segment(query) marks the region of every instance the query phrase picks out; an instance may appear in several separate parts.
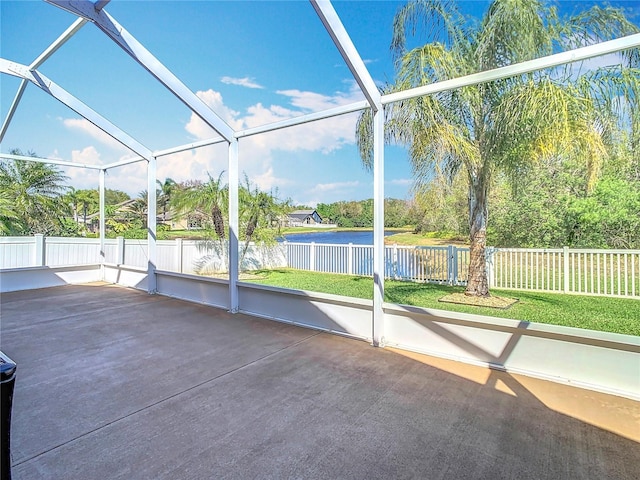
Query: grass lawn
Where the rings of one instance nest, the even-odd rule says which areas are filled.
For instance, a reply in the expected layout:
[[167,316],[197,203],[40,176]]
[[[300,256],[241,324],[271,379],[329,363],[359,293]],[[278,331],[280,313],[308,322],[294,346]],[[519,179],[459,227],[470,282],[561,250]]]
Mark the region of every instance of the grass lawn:
[[[520,301],[507,310],[444,303],[438,302],[439,298],[454,292],[461,292],[464,288],[385,280],[385,301],[393,303],[521,320],[532,322],[552,324],[640,336],[640,301],[631,299],[599,297],[519,291],[492,290],[493,294],[503,297],[516,298]],[[259,271],[253,282],[287,288],[320,292],[359,298],[373,299],[372,278],[319,273],[286,269]]]
[[417,234],[412,232],[404,231],[385,237],[385,244],[393,244],[413,246],[441,246],[454,245],[460,247],[469,247],[469,240],[450,235],[443,235],[439,236],[435,233],[421,234]]

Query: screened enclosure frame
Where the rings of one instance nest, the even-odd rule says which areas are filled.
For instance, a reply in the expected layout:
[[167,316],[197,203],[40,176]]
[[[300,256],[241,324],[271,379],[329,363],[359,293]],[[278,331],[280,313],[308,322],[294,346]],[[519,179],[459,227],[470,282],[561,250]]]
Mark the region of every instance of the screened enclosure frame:
[[[22,80],[0,130],[0,143],[9,128],[27,85],[34,85],[90,122],[136,155],[136,157],[99,166],[47,158],[32,157],[0,153],[0,158],[11,160],[25,160],[93,170],[97,170],[99,187],[100,249],[104,258],[105,226],[105,174],[111,169],[138,162],[147,162],[148,292],[156,292],[156,215],[157,209],[155,191],[157,162],[161,157],[184,151],[222,143],[227,143],[229,194],[229,303],[232,314],[238,312],[239,245],[239,141],[244,138],[294,126],[360,111],[370,108],[373,113],[373,178],[374,224],[373,301],[372,338],[374,346],[384,344],[384,128],[384,106],[395,102],[507,78],[569,63],[640,47],[640,33],[520,63],[389,94],[382,95],[330,0],[309,0],[321,23],[336,47],[364,96],[365,100],[248,129],[235,130],[217,114],[105,10],[110,0],[44,0],[53,6],[70,12],[78,17],[67,29],[28,66],[0,57],[0,72]],[[161,150],[154,150],[144,145],[37,70],[87,23],[92,23],[193,112],[218,134],[214,138]]]

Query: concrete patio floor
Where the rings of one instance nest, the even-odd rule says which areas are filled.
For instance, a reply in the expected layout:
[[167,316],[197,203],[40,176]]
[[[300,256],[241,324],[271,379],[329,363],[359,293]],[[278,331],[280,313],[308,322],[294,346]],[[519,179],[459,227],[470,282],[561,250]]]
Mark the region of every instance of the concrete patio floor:
[[478,479],[636,479],[640,477],[640,402],[397,350],[374,348],[363,342],[293,326],[113,286],[82,285],[9,293],[0,296],[1,349],[18,364],[12,423],[13,479],[217,479],[221,478]]

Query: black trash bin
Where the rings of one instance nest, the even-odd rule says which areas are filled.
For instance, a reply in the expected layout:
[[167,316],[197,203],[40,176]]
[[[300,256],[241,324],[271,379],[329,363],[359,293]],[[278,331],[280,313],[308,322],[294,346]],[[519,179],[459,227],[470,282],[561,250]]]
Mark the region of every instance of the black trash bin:
[[11,476],[10,437],[10,431],[12,404],[15,380],[16,364],[8,357],[4,353],[0,351],[0,394],[1,398],[0,421],[0,479],[5,480],[10,480]]

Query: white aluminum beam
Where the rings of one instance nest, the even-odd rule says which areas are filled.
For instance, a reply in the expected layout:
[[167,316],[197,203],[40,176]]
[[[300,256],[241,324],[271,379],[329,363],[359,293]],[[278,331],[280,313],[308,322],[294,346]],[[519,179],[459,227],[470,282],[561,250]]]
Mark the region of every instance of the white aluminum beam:
[[384,228],[384,114],[384,109],[373,112],[374,161],[373,168],[374,182],[374,257],[373,261],[374,283],[372,326],[372,342],[374,346],[384,346],[385,342],[384,333],[384,311],[383,307],[384,299],[385,261]]
[[[152,151],[152,156],[156,158],[173,154],[202,147],[216,144],[226,142],[226,139],[217,137],[219,138],[209,139],[178,146],[163,150]],[[137,157],[135,158],[125,159],[104,165],[102,168],[109,169],[148,160],[142,157]]]
[[94,8],[98,11],[102,10],[110,1],[111,0],[97,0],[94,5]]
[[3,141],[4,137],[14,115],[21,100],[23,94],[26,88],[28,81],[24,79],[21,82],[3,123],[0,129],[0,143]]
[[464,87],[508,78],[574,62],[588,59],[629,49],[640,47],[640,33],[560,53],[491,70],[410,89],[382,96],[382,103],[386,104]]
[[106,258],[105,243],[106,231],[105,233],[106,223],[105,213],[106,193],[105,185],[106,181],[106,170],[102,169],[99,173],[99,235],[101,266],[103,281],[104,279],[104,265]]
[[228,141],[226,139],[217,137],[213,138],[191,143],[178,146],[167,149],[154,151],[153,154],[156,157],[166,156],[185,151],[195,149],[220,143]]
[[32,71],[27,66],[13,62],[0,58],[0,73],[4,73],[28,80],[41,89],[64,104],[129,149],[141,156],[148,159],[152,157],[152,152],[148,148],[144,146],[72,95],[36,70]]
[[148,161],[148,159],[141,157],[135,157],[133,158],[125,159],[107,164],[103,165],[102,168],[106,169],[106,170],[135,163],[137,163],[143,161]]
[[46,0],[47,2],[88,20],[92,22],[137,62],[158,80],[192,111],[229,142],[233,139],[234,130],[214,112],[194,93],[187,87],[121,25],[103,9],[97,10],[92,2],[88,0]]
[[236,132],[236,138],[242,138],[262,133],[264,133],[311,122],[363,110],[369,106],[368,101],[365,100],[329,109],[300,116],[264,125],[243,130]]
[[72,37],[87,23],[87,20],[83,18],[79,18],[74,21],[74,23],[64,32],[46,49],[29,65],[30,70],[34,70],[38,68]]
[[373,268],[374,282],[372,322],[372,342],[374,346],[384,346],[384,312],[383,308],[384,296],[385,253],[384,238],[384,112],[380,93],[363,61],[329,0],[310,0],[319,17],[364,94],[373,112],[374,169],[374,263]]
[[156,275],[157,259],[157,247],[156,226],[157,222],[156,171],[157,162],[155,157],[151,157],[148,162],[147,167],[147,238],[148,254],[147,277],[147,290],[149,294],[155,294],[157,291],[157,279]]
[[104,167],[94,165],[77,163],[68,161],[47,158],[18,155],[0,153],[0,158],[11,160],[18,160],[49,164],[58,165],[68,167],[76,167],[90,169],[100,170]]
[[375,111],[381,107],[380,99],[381,95],[370,74],[330,1],[328,0],[310,0],[313,7],[346,63],[351,72],[367,99],[371,108]]
[[[34,70],[38,68],[79,30],[87,21],[84,19],[79,18],[57,39],[42,53],[30,64],[29,69]],[[27,80],[23,79],[6,116],[2,126],[0,129],[0,143],[3,140],[9,125],[25,90],[27,85]]]
[[229,263],[228,267],[229,275],[229,311],[236,314],[239,310],[239,296],[238,291],[239,263],[239,144],[236,138],[229,144],[228,155],[229,183],[229,196],[228,200],[229,218],[229,248],[228,259]]

